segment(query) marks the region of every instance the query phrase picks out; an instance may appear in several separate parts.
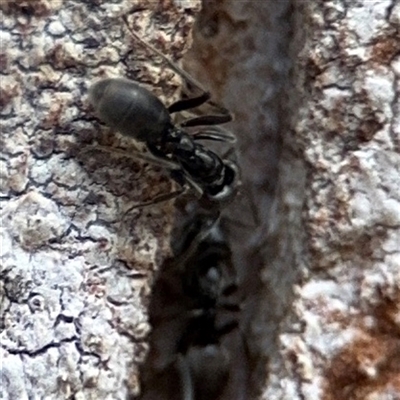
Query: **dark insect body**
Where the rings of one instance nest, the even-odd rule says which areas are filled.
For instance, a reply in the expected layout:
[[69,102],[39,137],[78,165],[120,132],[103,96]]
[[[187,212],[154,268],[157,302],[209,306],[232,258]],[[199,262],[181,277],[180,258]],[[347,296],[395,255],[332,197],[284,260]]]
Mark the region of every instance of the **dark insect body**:
[[[165,265],[165,271],[154,289],[154,300],[150,308],[151,322],[155,328],[149,356],[148,370],[143,373],[143,400],[149,400],[155,398],[185,400],[211,400],[219,398],[229,381],[232,367],[232,351],[226,343],[226,339],[238,328],[237,315],[241,308],[233,298],[237,290],[234,269],[231,260],[231,253],[218,227],[218,222],[211,223],[207,222],[200,232],[183,245],[184,249]],[[189,226],[197,225],[191,220]],[[161,385],[163,385],[161,392],[157,392]],[[190,227],[186,232],[190,237]],[[154,312],[160,315],[155,317]]]
[[[120,78],[105,79],[95,83],[90,89],[89,96],[90,101],[101,120],[124,135],[135,139],[146,144],[149,154],[137,152],[126,154],[126,156],[144,160],[169,170],[172,178],[182,187],[179,191],[154,199],[151,204],[171,199],[191,188],[195,190],[199,197],[214,202],[220,202],[230,200],[236,192],[238,177],[237,167],[233,162],[223,159],[213,151],[198,141],[208,140],[235,143],[235,137],[229,132],[218,126],[233,120],[228,110],[214,103],[210,102],[214,107],[218,109],[220,114],[195,117],[184,121],[178,125],[174,125],[170,114],[195,108],[209,101],[211,95],[204,90],[198,82],[174,63],[152,46],[131,31],[130,32],[140,43],[153,51],[169,64],[172,69],[188,81],[190,85],[200,90],[201,94],[195,97],[180,100],[167,107],[152,93],[134,81]],[[99,149],[112,152],[112,150],[98,146]],[[189,133],[188,128],[194,128],[193,132]]]
[[209,237],[201,241],[192,256],[187,259],[183,276],[183,290],[192,301],[192,307],[189,313],[190,317],[185,330],[178,344],[178,366],[180,373],[184,400],[196,400],[217,399],[224,389],[228,382],[231,365],[231,352],[223,342],[223,338],[239,326],[235,315],[240,309],[238,304],[228,300],[235,293],[237,288],[232,276],[233,269],[230,250],[225,242],[221,241],[219,235],[214,235],[212,231]]

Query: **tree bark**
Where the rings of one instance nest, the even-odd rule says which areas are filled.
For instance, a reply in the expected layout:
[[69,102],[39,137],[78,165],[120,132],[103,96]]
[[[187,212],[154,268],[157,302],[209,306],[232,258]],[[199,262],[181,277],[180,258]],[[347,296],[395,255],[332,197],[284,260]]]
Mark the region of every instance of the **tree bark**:
[[92,144],[129,149],[133,144],[98,122],[88,104],[87,93],[89,85],[98,78],[124,76],[143,83],[168,104],[177,99],[180,91],[180,79],[150,52],[139,45],[129,34],[121,16],[128,17],[130,27],[176,61],[186,48],[197,1],[157,2],[122,0],[116,2],[90,1],[3,1],[1,5],[1,118],[2,122],[1,185],[2,200],[1,333],[2,391],[3,399],[124,399],[138,393],[138,366],[145,358],[149,328],[146,309],[154,275],[169,250],[172,209],[171,203],[129,211],[131,207],[171,190],[171,180],[161,171],[151,166],[96,151],[85,152],[85,147]]
[[[243,180],[241,194],[225,215],[237,269],[242,278],[244,308],[241,326],[252,365],[250,371],[264,399],[399,399],[400,333],[398,320],[400,299],[400,211],[399,46],[400,3],[392,1],[342,2],[232,2],[203,0],[203,9],[195,27],[194,44],[186,65],[200,78],[206,80],[219,99],[237,115],[232,127],[238,137]],[[242,393],[230,398],[260,398],[242,387]]]
[[[237,360],[236,374],[224,394],[226,399],[399,399],[400,333],[398,320],[400,293],[400,201],[399,46],[400,4],[390,0],[361,2],[205,1],[195,27],[195,42],[186,64],[237,117],[232,126],[238,137],[238,156],[243,182],[240,195],[223,215],[240,281],[243,309],[240,323],[246,358]],[[146,309],[155,272],[167,254],[172,211],[170,204],[125,213],[134,205],[169,190],[172,183],[157,170],[126,159],[81,151],[88,143],[131,148],[132,144],[97,122],[85,98],[90,81],[107,76],[125,76],[144,83],[169,103],[178,97],[180,83],[169,70],[130,38],[120,16],[129,15],[130,25],[176,60],[185,48],[195,6],[193,1],[182,1],[178,9],[171,2],[150,3],[142,1],[100,2],[59,2],[37,1],[2,2],[1,104],[2,132],[2,198],[1,347],[3,391],[6,399],[49,398],[119,399],[139,392],[137,368],[146,355],[148,329]],[[251,374],[250,384],[243,376]]]

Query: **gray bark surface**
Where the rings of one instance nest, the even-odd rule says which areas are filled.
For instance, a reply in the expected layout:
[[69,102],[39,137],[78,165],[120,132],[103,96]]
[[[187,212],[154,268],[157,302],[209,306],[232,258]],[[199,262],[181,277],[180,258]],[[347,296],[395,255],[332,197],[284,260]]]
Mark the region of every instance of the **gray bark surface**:
[[147,306],[154,274],[169,251],[169,236],[173,211],[171,203],[126,212],[133,206],[171,190],[171,179],[157,168],[128,159],[94,151],[84,152],[86,146],[93,144],[126,149],[135,148],[134,144],[103,125],[95,118],[87,100],[88,86],[98,78],[122,76],[140,81],[168,104],[178,98],[181,80],[164,64],[130,37],[121,17],[128,16],[130,27],[176,61],[190,42],[188,37],[197,2],[186,2],[110,1],[38,1],[2,1],[1,6],[1,155],[0,162],[1,184],[1,258],[0,287],[1,321],[1,399],[125,399],[128,394],[138,393],[138,366],[146,356],[149,327],[147,320]]
[[[237,117],[231,126],[238,138],[238,159],[242,172],[242,192],[222,217],[235,258],[243,304],[240,335],[232,344],[245,343],[223,399],[392,400],[400,398],[400,341],[399,337],[400,271],[400,56],[400,3],[391,0],[310,2],[205,1],[195,27],[194,45],[186,65]],[[149,328],[146,315],[153,276],[169,251],[168,240],[172,215],[171,204],[125,213],[134,205],[171,189],[171,181],[152,167],[100,153],[81,153],[87,143],[131,149],[134,145],[94,119],[86,98],[89,82],[105,76],[125,76],[139,80],[168,101],[176,100],[181,83],[172,72],[129,38],[120,17],[129,13],[133,27],[176,60],[185,48],[194,12],[194,1],[181,1],[178,9],[169,2],[40,2],[2,2],[1,77],[2,152],[0,162],[2,193],[1,347],[3,399],[49,398],[120,399],[138,392],[138,366],[145,358]],[[252,384],[246,382],[246,372],[252,371]],[[262,387],[261,397],[249,390]]]

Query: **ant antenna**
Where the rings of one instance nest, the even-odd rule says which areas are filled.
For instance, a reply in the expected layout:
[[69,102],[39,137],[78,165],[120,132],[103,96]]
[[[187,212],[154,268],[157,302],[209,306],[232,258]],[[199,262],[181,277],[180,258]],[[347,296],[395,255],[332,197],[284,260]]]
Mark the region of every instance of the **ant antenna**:
[[136,40],[144,47],[148,48],[164,60],[175,72],[179,74],[191,84],[199,90],[203,92],[208,93],[208,92],[198,81],[185,71],[169,58],[156,48],[152,45],[143,39],[132,30],[129,25],[127,17],[123,16],[122,18],[131,36]]
[[[128,31],[130,35],[144,47],[150,49],[154,53],[160,57],[165,62],[169,65],[171,69],[184,78],[189,84],[196,88],[204,94],[199,97],[203,97],[205,94],[209,99],[211,96],[210,92],[205,89],[202,84],[187,72],[151,44],[146,41],[133,31],[129,24],[127,16],[122,16],[123,21],[126,26]],[[229,115],[231,121],[233,118],[229,110],[215,102],[211,100],[208,100],[209,104],[214,107],[220,110],[221,114]]]

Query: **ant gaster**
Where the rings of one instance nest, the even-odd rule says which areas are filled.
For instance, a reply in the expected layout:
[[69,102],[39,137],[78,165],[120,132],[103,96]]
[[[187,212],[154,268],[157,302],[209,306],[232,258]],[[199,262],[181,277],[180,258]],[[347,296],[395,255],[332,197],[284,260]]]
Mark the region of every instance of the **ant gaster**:
[[[89,99],[99,117],[108,125],[123,134],[146,144],[149,153],[133,152],[124,155],[150,162],[169,170],[172,178],[181,186],[181,190],[154,198],[149,204],[153,204],[173,198],[190,188],[194,189],[202,199],[219,202],[230,199],[235,192],[238,178],[237,166],[232,162],[222,158],[198,141],[207,140],[229,142],[234,143],[235,137],[230,133],[217,125],[232,121],[232,115],[224,108],[210,101],[210,94],[192,77],[155,48],[135,34],[129,27],[126,19],[124,19],[130,33],[137,41],[157,54],[176,72],[187,80],[189,84],[202,92],[199,96],[180,100],[167,107],[152,93],[134,81],[120,78],[111,78],[102,80],[92,85],[89,92]],[[171,114],[200,106],[207,102],[218,108],[222,114],[216,115],[208,115],[192,118],[184,121],[178,125],[174,125],[171,118]],[[198,127],[191,135],[184,129]],[[99,146],[95,147],[101,150],[113,152],[115,151]]]

